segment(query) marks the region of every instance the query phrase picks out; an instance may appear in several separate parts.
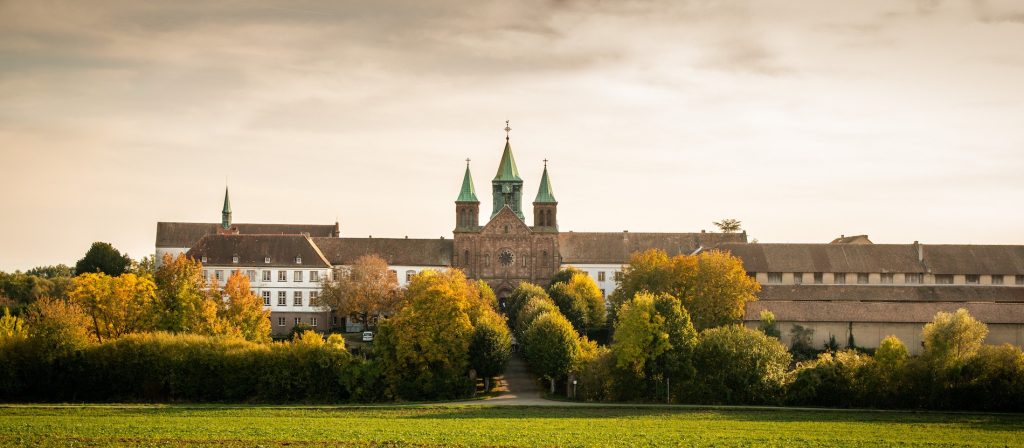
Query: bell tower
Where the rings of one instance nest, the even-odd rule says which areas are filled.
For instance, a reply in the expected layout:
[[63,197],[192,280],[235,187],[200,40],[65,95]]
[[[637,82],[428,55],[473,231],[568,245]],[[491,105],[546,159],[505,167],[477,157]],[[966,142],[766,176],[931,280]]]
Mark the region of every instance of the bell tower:
[[534,219],[534,230],[544,230],[557,231],[557,201],[554,196],[547,168],[547,158],[544,161],[544,168],[537,195],[533,203]]
[[492,182],[493,207],[491,219],[503,208],[507,206],[522,220],[526,221],[522,209],[522,191],[523,181],[519,176],[518,170],[512,152],[509,139],[510,126],[506,119],[506,142],[497,173]]
[[479,207],[480,203],[476,195],[469,165],[470,159],[466,158],[466,168],[459,196],[456,200],[456,230],[476,230],[479,226]]

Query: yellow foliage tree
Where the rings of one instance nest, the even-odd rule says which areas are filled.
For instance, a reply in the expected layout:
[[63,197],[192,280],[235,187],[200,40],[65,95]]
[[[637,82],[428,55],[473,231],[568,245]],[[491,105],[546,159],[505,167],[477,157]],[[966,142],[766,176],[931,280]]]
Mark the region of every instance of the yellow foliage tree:
[[218,315],[222,332],[231,335],[241,337],[252,342],[265,343],[270,341],[270,312],[263,309],[263,300],[251,291],[248,277],[239,271],[235,271],[229,277],[221,293],[223,298],[218,308]]
[[76,304],[89,316],[90,322],[89,331],[101,342],[106,339],[118,338],[129,333],[152,330],[154,323],[153,305],[156,295],[156,286],[150,278],[128,273],[113,277],[100,273],[85,273],[74,278],[72,288],[69,294],[69,299]]
[[165,254],[161,267],[156,271],[155,278],[157,287],[156,316],[156,329],[176,333],[187,332],[210,335],[222,332],[218,320],[217,312],[218,308],[217,301],[211,298],[210,291],[214,290],[203,277],[201,263],[182,254],[175,257]]
[[372,321],[371,317],[393,314],[399,306],[402,297],[399,291],[397,279],[389,269],[386,261],[378,255],[365,255],[356,259],[351,267],[338,273],[333,279],[322,281],[317,305],[328,306],[340,316],[354,316],[365,325],[369,325]]

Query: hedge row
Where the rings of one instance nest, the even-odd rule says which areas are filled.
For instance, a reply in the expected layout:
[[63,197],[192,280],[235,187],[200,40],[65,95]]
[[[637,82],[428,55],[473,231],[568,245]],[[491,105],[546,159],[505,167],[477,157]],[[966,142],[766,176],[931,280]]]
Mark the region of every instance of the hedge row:
[[376,364],[348,353],[339,335],[325,340],[312,333],[291,342],[256,344],[233,338],[161,333],[133,334],[113,341],[58,351],[47,357],[38,356],[40,348],[32,339],[14,339],[0,345],[0,364],[5,367],[0,373],[0,401],[133,401],[156,402],[180,401],[281,402],[363,402],[380,400],[383,389]]

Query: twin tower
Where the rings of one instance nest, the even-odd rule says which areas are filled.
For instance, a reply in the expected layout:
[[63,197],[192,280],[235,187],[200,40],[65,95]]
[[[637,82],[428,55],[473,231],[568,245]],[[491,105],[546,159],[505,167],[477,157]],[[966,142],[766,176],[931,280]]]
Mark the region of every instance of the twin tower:
[[[506,135],[506,142],[496,175],[492,181],[493,208],[490,218],[493,219],[503,208],[507,207],[526,223],[522,207],[523,181],[520,177],[512,151],[508,135]],[[472,231],[480,228],[479,219],[480,202],[476,195],[468,159],[460,193],[456,201],[456,231]],[[537,194],[533,203],[533,229],[538,230],[557,231],[557,201],[554,197],[545,159],[544,169]],[[507,125],[505,130],[507,134],[511,130]]]

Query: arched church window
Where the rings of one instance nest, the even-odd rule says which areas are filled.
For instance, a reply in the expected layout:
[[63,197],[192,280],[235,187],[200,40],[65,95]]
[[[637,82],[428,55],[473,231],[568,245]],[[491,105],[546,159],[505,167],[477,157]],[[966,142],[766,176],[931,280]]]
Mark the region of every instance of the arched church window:
[[504,227],[504,233],[508,234],[509,232],[509,227],[510,226],[506,225]]
[[547,265],[548,267],[548,252],[546,251],[544,251],[542,255],[542,265],[546,267]]
[[470,265],[470,254],[468,250],[467,250],[465,251],[464,252],[463,265],[468,266]]

